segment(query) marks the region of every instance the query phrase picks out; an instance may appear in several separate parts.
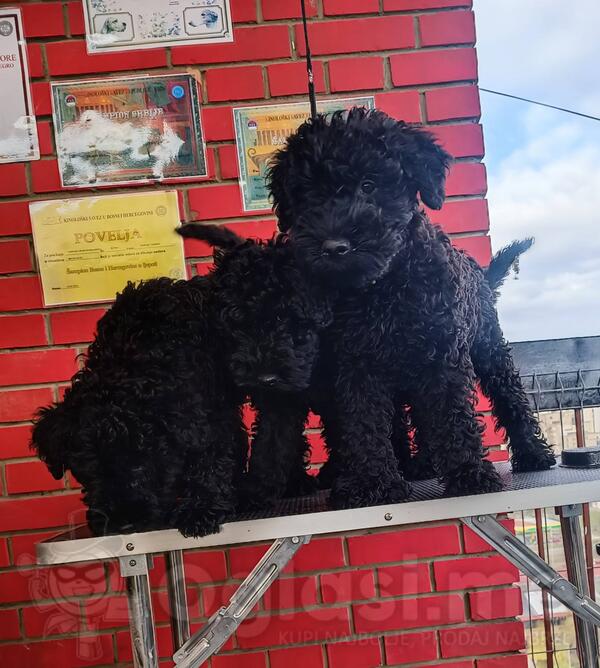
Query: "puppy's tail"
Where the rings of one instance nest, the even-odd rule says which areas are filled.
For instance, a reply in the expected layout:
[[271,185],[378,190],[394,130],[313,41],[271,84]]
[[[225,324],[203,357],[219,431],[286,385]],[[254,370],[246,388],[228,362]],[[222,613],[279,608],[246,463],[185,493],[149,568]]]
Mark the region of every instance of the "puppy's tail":
[[486,280],[494,293],[502,286],[510,271],[510,270],[521,255],[531,248],[534,242],[534,238],[527,238],[519,241],[514,241],[497,252],[492,259],[485,273]]
[[214,247],[225,249],[232,249],[239,245],[244,243],[246,240],[236,234],[228,228],[221,225],[199,224],[188,223],[176,229],[177,233],[186,238],[191,238],[204,241]]
[[31,446],[37,453],[38,457],[46,464],[52,476],[57,480],[63,477],[66,470],[70,468],[69,459],[69,452],[73,431],[72,412],[65,403],[61,403],[42,408],[38,411],[32,433]]

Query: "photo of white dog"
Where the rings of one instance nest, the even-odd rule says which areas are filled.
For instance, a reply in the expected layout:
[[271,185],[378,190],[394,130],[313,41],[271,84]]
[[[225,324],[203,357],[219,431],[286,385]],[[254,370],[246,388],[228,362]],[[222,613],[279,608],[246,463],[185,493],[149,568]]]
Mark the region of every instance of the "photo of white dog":
[[217,6],[212,7],[208,7],[190,8],[186,10],[186,25],[190,34],[194,34],[210,32],[217,32],[223,30],[223,24],[221,8]]

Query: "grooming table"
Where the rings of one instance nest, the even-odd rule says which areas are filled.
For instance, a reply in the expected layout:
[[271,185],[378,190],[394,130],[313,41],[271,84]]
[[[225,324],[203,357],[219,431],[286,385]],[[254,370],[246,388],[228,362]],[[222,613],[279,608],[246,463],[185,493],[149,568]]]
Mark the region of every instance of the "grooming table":
[[[327,493],[284,501],[270,512],[241,515],[223,526],[220,533],[197,539],[184,537],[176,530],[92,537],[87,527],[79,527],[36,545],[39,565],[49,565],[119,558],[121,577],[126,580],[135,668],[159,668],[148,576],[152,553],[166,553],[171,622],[175,651],[173,658],[177,668],[190,668],[199,666],[222,647],[297,551],[315,535],[459,518],[530,578],[560,601],[575,614],[578,651],[583,668],[598,668],[597,628],[600,624],[600,608],[589,596],[580,518],[583,503],[600,501],[600,469],[569,469],[558,466],[549,471],[531,473],[511,474],[509,463],[497,463],[496,467],[505,484],[503,492],[443,499],[441,486],[435,481],[413,482],[410,499],[406,503],[336,511],[327,510]],[[183,564],[183,550],[238,544],[266,540],[275,542],[232,597],[228,606],[220,609],[199,632],[190,637]],[[506,530],[496,519],[497,514],[556,506],[559,511],[566,551],[569,581],[565,580],[537,555]]]

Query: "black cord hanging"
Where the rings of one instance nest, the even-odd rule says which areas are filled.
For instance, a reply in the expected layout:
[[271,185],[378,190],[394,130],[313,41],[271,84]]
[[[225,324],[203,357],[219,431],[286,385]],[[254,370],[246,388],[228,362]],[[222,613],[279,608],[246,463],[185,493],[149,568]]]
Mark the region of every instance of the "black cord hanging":
[[305,0],[301,0],[301,5],[303,26],[306,52],[306,60],[308,79],[308,92],[312,119],[316,118],[317,114],[317,106],[315,94],[314,79],[312,64],[312,59],[309,41],[305,4]]

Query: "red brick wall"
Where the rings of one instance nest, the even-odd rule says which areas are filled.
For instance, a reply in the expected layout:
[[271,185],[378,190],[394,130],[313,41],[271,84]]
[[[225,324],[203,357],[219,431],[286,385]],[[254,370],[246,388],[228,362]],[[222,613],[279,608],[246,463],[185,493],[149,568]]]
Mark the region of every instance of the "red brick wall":
[[[231,107],[244,102],[299,100],[306,90],[298,0],[231,0],[236,27],[234,44],[93,56],[86,55],[80,2],[22,2],[43,158],[37,162],[0,166],[0,516],[0,665],[10,668],[74,667],[125,664],[131,659],[124,600],[113,564],[35,569],[33,543],[84,518],[76,483],[69,476],[56,483],[28,451],[31,412],[56,398],[76,368],[76,357],[90,340],[102,308],[89,306],[43,310],[27,211],[28,201],[61,196],[51,127],[49,81],[68,77],[128,72],[158,72],[192,67],[203,80],[204,124],[210,160],[210,179],[180,186],[185,218],[231,223],[244,234],[268,237],[274,229],[273,217],[243,213],[238,189]],[[344,667],[417,664],[473,667],[477,656],[477,668],[510,668],[526,665],[514,652],[523,646],[523,627],[512,618],[521,611],[514,571],[495,555],[475,556],[486,547],[453,522],[426,528],[319,539],[304,548],[238,635],[212,663],[213,668]],[[400,119],[428,123],[458,160],[448,178],[448,203],[432,217],[455,236],[455,243],[486,263],[490,254],[485,175],[476,74],[474,23],[469,0],[318,0],[309,10],[318,92],[329,94],[375,93],[377,106]],[[264,545],[194,553],[187,556],[192,619],[200,624],[264,550]],[[152,574],[162,658],[171,652],[166,613],[164,566],[159,558]],[[192,275],[209,267],[200,244],[186,246]],[[486,444],[497,445],[501,439],[488,429]],[[315,433],[316,461],[323,457]]]

